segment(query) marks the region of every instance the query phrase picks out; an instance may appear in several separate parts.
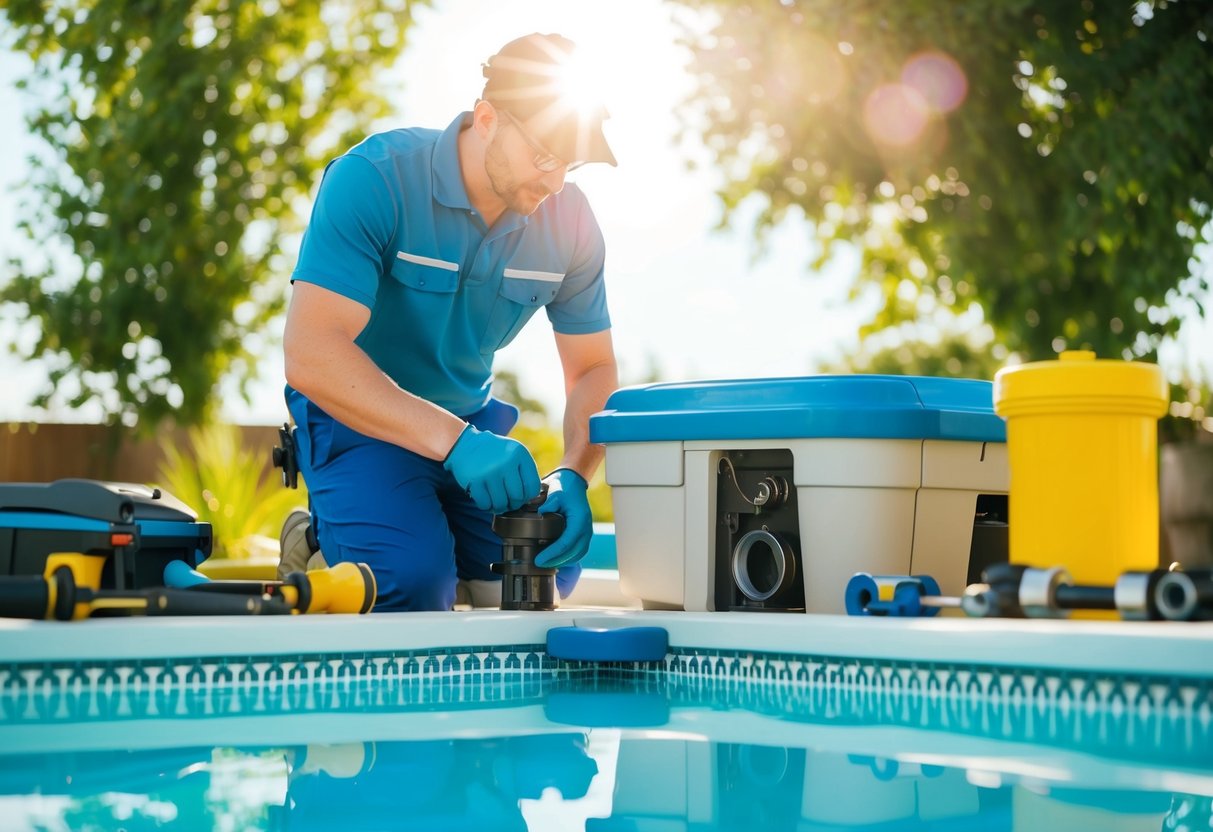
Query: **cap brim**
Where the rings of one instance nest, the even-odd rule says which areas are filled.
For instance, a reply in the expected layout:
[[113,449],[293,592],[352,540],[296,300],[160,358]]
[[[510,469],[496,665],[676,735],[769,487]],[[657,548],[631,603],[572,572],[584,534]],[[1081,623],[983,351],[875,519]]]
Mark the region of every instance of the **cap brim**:
[[595,118],[588,121],[575,116],[547,131],[536,131],[536,136],[553,154],[570,163],[582,163],[601,162],[617,167],[617,161],[607,142],[603,131],[601,119]]
[[587,162],[599,162],[606,163],[612,166],[617,166],[617,161],[607,142],[600,126],[592,134],[590,155],[583,160],[576,160]]

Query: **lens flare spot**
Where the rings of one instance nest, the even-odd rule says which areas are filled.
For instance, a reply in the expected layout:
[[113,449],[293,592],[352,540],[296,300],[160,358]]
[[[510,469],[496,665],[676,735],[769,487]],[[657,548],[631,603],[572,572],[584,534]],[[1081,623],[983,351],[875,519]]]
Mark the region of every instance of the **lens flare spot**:
[[592,56],[579,51],[563,57],[554,79],[561,101],[565,108],[577,112],[579,116],[588,118],[597,114],[603,106],[604,96],[599,82],[601,65],[596,63]]
[[864,102],[863,117],[865,128],[875,143],[896,147],[904,147],[917,141],[923,135],[930,113],[930,106],[920,91],[907,85],[898,83],[883,85],[874,89]]
[[949,55],[935,50],[914,55],[904,64],[901,76],[902,83],[918,91],[933,110],[942,114],[956,110],[966,97],[968,88],[966,75],[958,63]]

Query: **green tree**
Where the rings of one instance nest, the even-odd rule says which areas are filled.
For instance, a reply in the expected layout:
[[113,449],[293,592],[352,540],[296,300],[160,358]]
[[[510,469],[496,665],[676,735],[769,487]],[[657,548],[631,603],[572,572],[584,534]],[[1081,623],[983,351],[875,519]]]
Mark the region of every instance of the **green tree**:
[[[185,425],[206,421],[217,405],[213,389],[228,373],[245,388],[256,372],[248,344],[282,308],[289,261],[283,248],[300,230],[310,188],[326,160],[361,137],[387,106],[374,85],[379,71],[398,56],[411,23],[416,0],[334,0],[312,3],[290,0],[125,0],[121,2],[10,0],[2,3],[6,45],[32,56],[34,71],[20,83],[38,97],[28,125],[52,152],[32,161],[26,192],[32,196],[21,223],[33,253],[10,262],[10,273],[0,295],[21,316],[38,322],[41,331],[27,357],[44,359],[50,368],[49,384],[34,404],[64,401],[74,408],[95,400],[111,420],[150,429],[168,416]],[[43,255],[61,247],[67,258]]]
[[689,130],[700,133],[723,177],[724,224],[751,193],[763,202],[756,229],[761,234],[791,214],[812,222],[824,264],[838,241],[856,242],[864,252],[855,294],[876,285],[885,301],[864,334],[980,305],[997,343],[1026,359],[1045,359],[1066,348],[1092,348],[1104,357],[1153,357],[1162,339],[1177,332],[1182,312],[1201,315],[1208,282],[1193,254],[1210,237],[1213,190],[1213,4],[1203,2],[1096,3],[1091,0],[995,0],[943,5],[928,0],[739,2],[735,0],[678,0],[708,14],[709,25],[687,31],[698,85],[684,113]]
[[875,342],[865,343],[857,353],[822,367],[823,372],[838,373],[867,373],[980,379],[991,380],[1004,363],[987,344],[975,341],[963,333],[952,333],[936,341],[926,341],[914,338],[905,339],[896,344],[871,348]]

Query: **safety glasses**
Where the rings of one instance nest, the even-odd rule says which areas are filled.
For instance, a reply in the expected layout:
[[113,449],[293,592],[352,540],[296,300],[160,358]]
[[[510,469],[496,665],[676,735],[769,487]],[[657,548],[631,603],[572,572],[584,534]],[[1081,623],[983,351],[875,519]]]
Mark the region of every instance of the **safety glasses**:
[[559,157],[551,153],[545,148],[524,129],[519,119],[513,116],[506,111],[501,109],[497,110],[508,122],[514,126],[518,133],[535,154],[532,159],[533,166],[538,170],[545,173],[553,172],[563,167],[569,172],[575,170],[584,164],[583,162],[575,162],[567,163]]

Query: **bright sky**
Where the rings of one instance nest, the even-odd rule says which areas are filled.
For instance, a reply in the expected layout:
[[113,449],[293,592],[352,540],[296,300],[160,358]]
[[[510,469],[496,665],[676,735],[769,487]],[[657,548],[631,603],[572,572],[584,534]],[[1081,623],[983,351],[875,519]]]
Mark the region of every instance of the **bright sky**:
[[[470,108],[483,84],[479,65],[509,39],[533,31],[558,32],[576,41],[589,58],[609,68],[601,83],[612,116],[606,130],[620,167],[591,165],[575,173],[575,180],[588,194],[607,241],[607,276],[614,337],[624,383],[642,378],[654,363],[665,379],[726,378],[804,374],[856,344],[857,325],[874,311],[873,297],[857,303],[846,298],[854,256],[821,274],[807,271],[809,227],[791,222],[773,234],[766,257],[756,261],[747,223],[727,233],[712,230],[719,218],[711,171],[687,172],[684,152],[674,147],[674,108],[690,87],[669,4],[651,0],[436,0],[433,8],[421,8],[397,71],[396,116],[382,126],[444,127],[458,111]],[[511,346],[498,355],[497,367],[519,374],[524,392],[543,401],[557,418],[562,408],[562,378],[546,318],[541,312]],[[266,351],[253,403],[246,406],[234,394],[224,395],[226,417],[242,423],[277,423],[287,416],[281,403],[282,365],[278,349]],[[24,405],[45,372],[0,354],[0,421],[33,417]],[[0,257],[12,248],[16,197],[8,191],[21,169],[11,165],[0,168]],[[25,108],[12,85],[22,63],[12,56],[0,56],[0,111],[12,113]],[[21,159],[34,145],[17,131],[0,131],[0,159]],[[1205,324],[1195,341],[1195,353],[1213,357],[1213,326]],[[11,343],[17,334],[13,322],[0,321],[0,344]],[[77,421],[96,418],[95,414],[58,412],[52,420]]]

